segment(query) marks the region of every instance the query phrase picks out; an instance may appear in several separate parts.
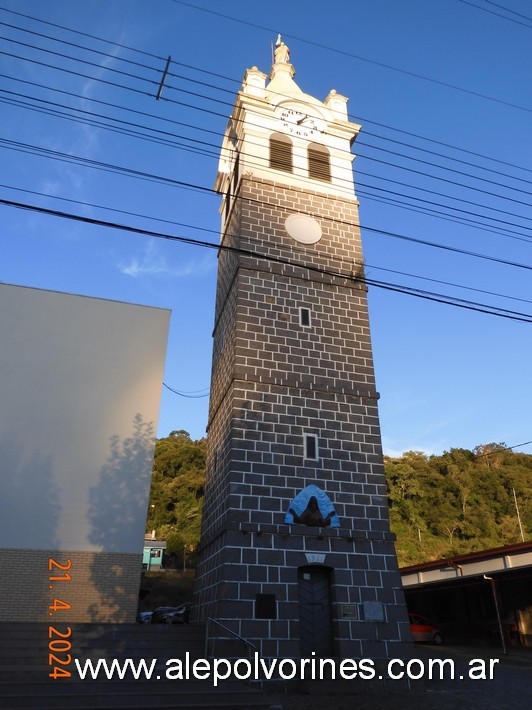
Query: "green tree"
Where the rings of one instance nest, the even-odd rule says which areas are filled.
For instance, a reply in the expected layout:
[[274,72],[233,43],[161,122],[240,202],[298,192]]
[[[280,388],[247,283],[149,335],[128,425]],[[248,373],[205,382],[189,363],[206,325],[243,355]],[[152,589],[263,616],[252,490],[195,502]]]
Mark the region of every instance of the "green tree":
[[187,431],[179,430],[170,432],[168,437],[156,441],[147,523],[147,532],[151,533],[154,529],[158,539],[166,540],[168,553],[175,553],[182,558],[185,548],[190,562],[192,552],[199,544],[203,500],[205,469],[206,439],[192,440]]

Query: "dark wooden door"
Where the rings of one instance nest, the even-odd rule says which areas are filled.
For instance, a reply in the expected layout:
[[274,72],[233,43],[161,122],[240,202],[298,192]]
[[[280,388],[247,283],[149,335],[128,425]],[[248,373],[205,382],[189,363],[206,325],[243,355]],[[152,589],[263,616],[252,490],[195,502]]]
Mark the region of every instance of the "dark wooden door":
[[331,608],[330,601],[329,583],[330,569],[322,567],[303,567],[298,570],[300,622],[300,651],[302,657],[309,657],[313,650],[319,658],[332,656]]

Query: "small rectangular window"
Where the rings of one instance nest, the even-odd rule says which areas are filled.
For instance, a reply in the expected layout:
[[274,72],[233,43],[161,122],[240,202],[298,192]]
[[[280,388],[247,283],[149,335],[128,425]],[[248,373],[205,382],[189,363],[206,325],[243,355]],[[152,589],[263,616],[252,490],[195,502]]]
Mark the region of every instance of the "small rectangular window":
[[273,594],[256,594],[255,607],[255,618],[260,619],[277,619],[276,596]]
[[239,172],[239,155],[237,155],[236,158],[233,170],[233,177],[232,184],[233,194],[236,194],[236,189],[238,184]]
[[317,435],[311,434],[304,434],[304,458],[311,460],[318,460],[318,439]]
[[301,309],[300,307],[300,325],[305,327],[309,327],[311,325],[310,314],[310,309],[302,307]]
[[225,220],[227,221],[229,214],[231,206],[231,193],[230,188],[229,188],[226,193],[225,198]]

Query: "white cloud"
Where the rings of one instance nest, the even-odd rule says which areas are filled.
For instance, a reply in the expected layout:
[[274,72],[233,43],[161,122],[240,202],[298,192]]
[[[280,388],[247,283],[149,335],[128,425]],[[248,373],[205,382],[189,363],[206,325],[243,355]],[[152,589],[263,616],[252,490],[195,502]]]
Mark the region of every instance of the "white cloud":
[[215,267],[215,263],[210,254],[205,256],[199,260],[192,259],[178,265],[169,265],[165,256],[157,253],[156,241],[152,239],[147,242],[142,254],[139,256],[133,256],[126,262],[121,262],[117,265],[119,269],[123,274],[136,278],[144,276],[167,277],[171,277],[176,278],[181,277],[202,275],[210,271]]

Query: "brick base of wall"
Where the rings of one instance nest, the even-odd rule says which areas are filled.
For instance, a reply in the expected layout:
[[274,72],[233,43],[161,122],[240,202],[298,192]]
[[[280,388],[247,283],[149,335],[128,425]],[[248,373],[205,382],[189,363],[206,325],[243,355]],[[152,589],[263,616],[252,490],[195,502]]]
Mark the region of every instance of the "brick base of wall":
[[[100,622],[131,623],[136,620],[142,565],[142,554],[71,551],[0,549],[0,622],[6,621],[63,623],[78,622]],[[59,608],[61,604],[55,604],[57,611],[49,608],[54,605],[54,599],[63,601],[71,608]],[[70,579],[52,580],[49,577],[65,577],[70,575]],[[50,564],[49,560],[54,560],[65,569]]]

